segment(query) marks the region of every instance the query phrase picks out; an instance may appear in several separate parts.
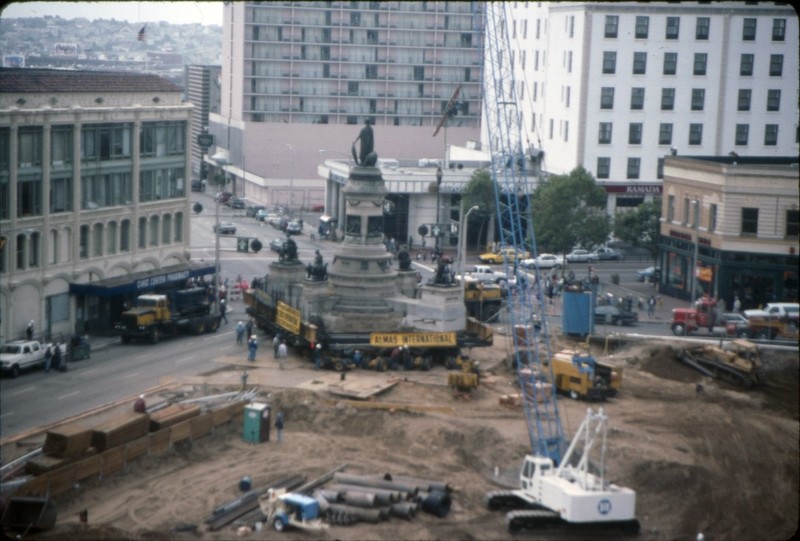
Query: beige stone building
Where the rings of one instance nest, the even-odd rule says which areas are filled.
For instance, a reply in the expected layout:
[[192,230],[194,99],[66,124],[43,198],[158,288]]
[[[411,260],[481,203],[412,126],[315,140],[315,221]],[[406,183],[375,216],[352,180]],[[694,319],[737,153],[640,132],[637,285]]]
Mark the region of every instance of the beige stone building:
[[192,106],[182,101],[181,89],[156,75],[36,69],[1,69],[0,74],[0,319],[0,342],[22,336],[29,321],[34,321],[36,333],[55,337],[107,330],[125,302],[132,300],[138,292],[173,283],[206,272],[189,263],[188,137]]
[[[798,234],[800,226],[800,174],[797,157],[740,157],[734,154],[726,157],[667,157],[664,166],[664,192],[662,212],[660,265],[661,271],[660,291],[689,300],[706,293],[723,300],[731,308],[735,295],[739,297],[743,309],[774,301],[798,302]],[[697,286],[692,297],[692,260],[697,262]]]

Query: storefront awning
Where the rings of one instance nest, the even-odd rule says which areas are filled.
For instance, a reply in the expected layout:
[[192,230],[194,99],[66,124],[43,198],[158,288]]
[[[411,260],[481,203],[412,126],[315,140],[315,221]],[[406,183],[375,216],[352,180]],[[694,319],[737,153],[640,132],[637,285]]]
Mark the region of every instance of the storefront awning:
[[213,274],[215,269],[214,265],[202,264],[181,264],[148,271],[144,271],[88,283],[70,283],[70,294],[87,296],[108,297],[124,294],[138,294],[150,292],[163,287],[168,287],[184,283],[190,278]]

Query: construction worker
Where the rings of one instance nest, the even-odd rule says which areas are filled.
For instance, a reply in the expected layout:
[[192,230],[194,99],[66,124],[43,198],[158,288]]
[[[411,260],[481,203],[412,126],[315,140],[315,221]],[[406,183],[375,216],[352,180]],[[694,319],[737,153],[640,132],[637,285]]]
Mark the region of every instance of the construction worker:
[[320,370],[321,366],[322,351],[320,350],[322,349],[321,344],[317,344],[314,350],[314,354],[313,354],[315,366],[315,370]]
[[276,416],[275,425],[277,432],[277,441],[278,443],[282,442],[282,436],[284,425],[284,417],[282,412],[278,412]]
[[255,335],[251,335],[248,342],[248,356],[247,360],[255,363],[255,357],[258,346],[257,339]]
[[284,368],[284,359],[288,356],[288,352],[285,340],[281,340],[280,344],[278,346],[277,352],[277,356],[279,364],[279,367],[282,371]]
[[139,413],[146,413],[145,395],[142,394],[135,400],[133,408],[134,412]]

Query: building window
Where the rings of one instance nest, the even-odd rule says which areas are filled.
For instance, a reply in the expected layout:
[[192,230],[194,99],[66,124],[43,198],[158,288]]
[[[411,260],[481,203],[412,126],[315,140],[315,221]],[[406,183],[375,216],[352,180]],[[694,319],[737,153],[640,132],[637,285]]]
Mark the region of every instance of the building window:
[[142,249],[146,248],[147,228],[147,217],[139,217],[138,234],[138,248]]
[[633,74],[646,74],[647,53],[645,52],[634,52],[633,65]]
[[51,130],[51,154],[50,158],[52,166],[56,168],[72,164],[73,160],[73,130],[72,126],[54,126]]
[[716,231],[717,219],[718,206],[715,204],[710,204],[709,209],[709,217],[708,232],[712,232]]
[[673,123],[661,123],[659,127],[659,145],[671,145],[672,143]]
[[737,111],[749,111],[750,109],[751,97],[752,93],[751,89],[739,89],[738,95],[737,106]]
[[461,47],[467,48],[471,48],[472,46],[472,34],[468,33],[462,33],[460,36],[460,43]]
[[674,110],[675,94],[675,88],[662,88],[661,106],[661,110]]
[[614,94],[615,90],[614,87],[601,87],[601,96],[600,109],[613,109],[614,103]]
[[18,133],[18,167],[22,169],[41,166],[42,148],[42,127],[28,127],[24,126],[19,128]]
[[120,252],[128,252],[130,249],[130,244],[131,224],[130,220],[126,219],[122,220],[120,228]]
[[643,123],[629,123],[629,144],[641,144],[642,139]]
[[663,179],[664,163],[664,159],[663,157],[661,158],[657,158],[657,165],[656,178],[659,179]]
[[602,72],[605,74],[615,74],[616,68],[616,52],[611,52],[607,51],[603,53],[603,63]]
[[741,209],[741,235],[757,235],[758,231],[758,224],[759,208],[749,208],[745,207]]
[[17,217],[22,217],[39,216],[43,214],[42,201],[43,183],[41,175],[19,177],[17,184]]
[[787,209],[786,212],[786,218],[785,235],[786,237],[797,238],[800,234],[800,211],[791,209]]
[[690,212],[692,201],[688,198],[684,198],[683,213],[683,218],[682,225],[688,226],[690,223]]
[[696,24],[696,40],[708,40],[710,32],[710,17],[698,17]]
[[87,124],[82,127],[81,134],[81,160],[113,160],[131,158],[131,144],[132,126],[128,124]]
[[351,11],[350,14],[350,25],[352,26],[356,26],[356,27],[360,26],[361,20],[361,12],[359,11]]
[[162,225],[161,244],[170,244],[172,237],[172,217],[169,213],[163,216]]
[[174,227],[174,242],[177,243],[183,242],[183,212],[179,212],[175,214]]
[[743,26],[742,41],[754,41],[756,37],[757,18],[745,18],[743,21]]
[[132,185],[129,173],[112,173],[108,174],[86,175],[81,178],[81,208],[90,210],[100,208],[130,204],[132,197]]
[[641,87],[632,88],[631,95],[631,110],[642,110],[644,105],[645,88]]
[[635,22],[635,38],[640,39],[647,39],[649,30],[649,16],[637,16]]
[[627,179],[639,179],[640,175],[640,158],[627,158]]
[[666,22],[666,29],[665,38],[671,40],[675,40],[679,38],[679,33],[680,17],[667,17]]
[[772,36],[772,41],[781,41],[781,42],[785,40],[786,26],[786,19],[773,19]]
[[610,144],[612,139],[612,123],[601,122],[599,126],[599,137],[598,144]]
[[81,225],[79,233],[79,255],[80,259],[87,259],[89,256],[89,226],[84,224],[85,225]]
[[767,124],[765,127],[764,146],[776,146],[778,141],[778,124]]
[[696,111],[700,111],[704,110],[705,89],[692,89],[691,102],[691,110]]
[[667,222],[674,222],[675,208],[675,195],[669,195],[667,202]]
[[677,53],[673,52],[664,53],[663,75],[675,75],[677,71],[677,63],[678,57]]
[[605,38],[617,38],[618,34],[618,27],[619,17],[615,15],[605,15]]
[[754,69],[754,54],[742,54],[740,57],[740,76],[752,76]]
[[782,76],[783,54],[776,54],[774,55],[770,55],[770,59],[769,76]]
[[152,216],[150,219],[150,223],[149,240],[151,246],[158,246],[159,242],[159,238],[160,220],[159,216]]
[[768,89],[767,106],[767,111],[780,111],[780,106],[781,90],[779,89]]
[[93,230],[92,253],[93,257],[101,257],[103,254],[103,225],[99,223],[93,226]]
[[365,67],[365,78],[368,79],[373,79],[373,80],[378,78],[378,67],[375,65],[369,65]]
[[73,179],[71,176],[59,177],[51,177],[50,202],[50,213],[68,212],[72,211],[73,185]]
[[413,71],[413,80],[416,81],[424,81],[424,67],[422,66],[414,66]]
[[705,53],[694,53],[694,60],[693,75],[706,75],[707,69],[707,61],[708,55]]
[[689,125],[689,145],[694,146],[702,144],[702,139],[703,125],[699,123],[693,123]]
[[749,132],[749,124],[736,124],[735,141],[735,145],[740,146],[744,146],[748,144]]
[[359,94],[359,83],[356,81],[349,81],[348,84],[348,96],[358,96]]
[[597,162],[597,179],[608,179],[610,174],[610,157],[598,157]]

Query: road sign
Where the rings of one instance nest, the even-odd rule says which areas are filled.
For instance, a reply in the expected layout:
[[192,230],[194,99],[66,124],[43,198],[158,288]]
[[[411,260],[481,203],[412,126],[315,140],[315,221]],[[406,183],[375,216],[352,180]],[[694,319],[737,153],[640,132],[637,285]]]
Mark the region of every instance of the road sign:
[[214,144],[214,136],[210,134],[206,133],[200,133],[197,137],[197,144],[202,147],[206,148]]
[[249,252],[249,245],[251,238],[249,237],[237,237],[237,252]]

